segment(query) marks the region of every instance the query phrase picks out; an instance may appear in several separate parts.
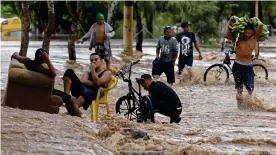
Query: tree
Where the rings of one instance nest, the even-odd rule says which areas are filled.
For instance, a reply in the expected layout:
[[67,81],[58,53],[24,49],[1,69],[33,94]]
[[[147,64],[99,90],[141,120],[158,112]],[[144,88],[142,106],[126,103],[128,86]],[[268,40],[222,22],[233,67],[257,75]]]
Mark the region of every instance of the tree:
[[133,53],[133,46],[132,48],[133,40],[133,31],[132,27],[133,21],[133,1],[125,1],[124,12],[124,43],[124,53],[129,54],[127,55],[132,55]]
[[138,34],[136,38],[136,51],[138,51],[142,52],[142,48],[143,36],[143,26],[141,17],[138,5],[138,4],[137,0],[134,4],[135,15],[136,19],[136,33]]
[[75,43],[76,40],[78,35],[78,30],[79,20],[82,13],[83,7],[83,2],[79,1],[77,1],[77,8],[73,11],[70,5],[70,1],[66,1],[66,5],[68,12],[72,19],[71,22],[71,30],[69,36],[70,34],[68,41],[68,48],[69,60],[76,60],[76,56]]
[[216,38],[218,35],[218,23],[216,20],[216,14],[219,8],[215,5],[215,2],[204,2],[197,4],[196,5],[194,1],[193,3],[198,7],[195,7],[191,8],[191,12],[189,12],[189,19],[193,25],[192,24],[192,28],[199,37],[202,42],[203,40],[205,44],[210,38]]
[[46,28],[44,34],[43,39],[43,43],[42,48],[44,48],[48,53],[49,55],[49,50],[51,35],[53,32],[55,25],[55,12],[53,0],[49,0],[47,1],[48,13],[48,20]]
[[[144,14],[145,19],[146,21],[146,25],[148,30],[152,35],[153,31],[153,20],[155,13],[155,2],[153,1],[144,1],[142,2],[141,2]],[[149,38],[151,38],[151,35],[149,34],[146,36]]]
[[262,12],[263,10],[263,16],[264,22],[271,25],[275,28],[276,26],[276,1],[259,1],[259,3],[261,2],[263,7]]
[[119,4],[119,1],[112,1],[108,7],[108,12],[107,23],[113,27],[114,27],[115,23],[114,22],[114,11],[115,7]]
[[[21,28],[22,26],[21,33],[21,43],[19,55],[25,57],[27,54],[29,42],[29,37],[30,21],[29,4],[30,3],[26,1],[18,2],[20,1],[15,1],[15,6],[19,16],[21,20]],[[21,3],[21,8],[20,6]]]

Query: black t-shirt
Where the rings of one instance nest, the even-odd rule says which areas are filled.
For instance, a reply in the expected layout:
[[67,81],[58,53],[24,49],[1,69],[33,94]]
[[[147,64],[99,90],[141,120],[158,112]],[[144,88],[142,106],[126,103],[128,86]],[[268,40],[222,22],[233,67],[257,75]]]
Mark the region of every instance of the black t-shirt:
[[193,43],[197,42],[196,41],[195,38],[195,34],[192,32],[182,32],[178,34],[177,34],[176,38],[177,40],[180,44],[180,56],[183,55],[188,56],[192,56],[193,54]]
[[156,81],[152,82],[149,89],[150,99],[151,99],[153,104],[155,108],[170,109],[175,109],[179,107],[182,107],[180,100],[178,96],[174,90],[162,82],[157,81],[155,82]]

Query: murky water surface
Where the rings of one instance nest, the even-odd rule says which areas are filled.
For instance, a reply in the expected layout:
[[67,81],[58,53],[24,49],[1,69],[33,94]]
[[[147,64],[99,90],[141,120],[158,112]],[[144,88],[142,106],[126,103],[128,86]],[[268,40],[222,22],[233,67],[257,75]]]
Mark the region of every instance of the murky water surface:
[[[112,154],[118,154],[123,150],[144,150],[163,151],[167,154],[171,155],[184,154],[211,154],[276,154],[276,58],[276,53],[267,51],[261,52],[261,56],[267,60],[266,64],[269,69],[269,80],[256,80],[255,94],[250,98],[244,92],[244,105],[243,109],[238,108],[235,98],[235,93],[234,84],[232,76],[226,84],[216,83],[207,85],[203,82],[202,78],[204,70],[210,65],[217,62],[221,62],[220,57],[219,49],[203,49],[205,57],[203,61],[195,61],[194,66],[190,73],[186,69],[181,76],[177,76],[177,82],[173,87],[178,94],[183,104],[182,121],[178,124],[161,124],[170,120],[166,117],[158,114],[156,114],[156,124],[148,123],[139,124],[135,122],[126,120],[122,117],[115,114],[114,107],[117,99],[121,96],[127,93],[127,85],[120,79],[116,88],[112,90],[109,97],[112,113],[112,117],[107,118],[104,114],[104,107],[100,109],[100,123],[91,123],[90,118],[90,110],[86,111],[82,110],[84,114],[83,118],[72,117],[66,114],[66,109],[62,107],[59,114],[53,115],[40,112],[16,109],[1,106],[1,154],[95,154],[99,155]],[[50,57],[54,65],[58,70],[55,87],[62,90],[63,87],[61,77],[67,67],[75,67],[66,62],[67,56],[67,49],[66,42],[62,41],[51,41]],[[10,58],[12,53],[19,50],[19,42],[1,42],[1,95],[4,91],[7,79],[7,71]],[[151,62],[155,54],[154,42],[147,42],[142,60],[133,70],[133,78],[138,77],[144,73],[151,73]],[[86,45],[80,45],[76,47],[79,66],[75,70],[79,76],[83,70],[88,70],[88,57],[90,53]],[[124,128],[136,128],[146,130],[151,140],[135,139],[121,131]],[[113,51],[114,57],[118,60],[114,60],[114,65],[118,68],[124,64],[122,60],[129,60],[129,58],[120,56],[122,51],[121,42],[117,40],[114,44]],[[29,57],[33,58],[35,49],[41,46],[41,42],[31,42],[28,54]],[[163,74],[160,78],[161,81],[167,81]]]

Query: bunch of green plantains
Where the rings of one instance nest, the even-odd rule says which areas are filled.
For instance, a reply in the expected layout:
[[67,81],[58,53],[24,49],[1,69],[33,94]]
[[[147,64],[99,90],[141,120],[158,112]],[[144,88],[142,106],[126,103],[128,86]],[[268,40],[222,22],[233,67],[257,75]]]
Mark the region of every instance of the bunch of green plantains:
[[[249,18],[248,15],[244,15],[246,16],[240,18],[236,16],[234,16],[232,17],[229,25],[229,29],[234,41],[241,40],[239,39],[243,38],[244,33],[244,29],[247,24],[253,24],[255,28],[256,29],[260,21],[258,17]],[[269,33],[267,26],[264,24],[261,31],[261,35],[259,36],[258,41],[265,41],[266,37]]]

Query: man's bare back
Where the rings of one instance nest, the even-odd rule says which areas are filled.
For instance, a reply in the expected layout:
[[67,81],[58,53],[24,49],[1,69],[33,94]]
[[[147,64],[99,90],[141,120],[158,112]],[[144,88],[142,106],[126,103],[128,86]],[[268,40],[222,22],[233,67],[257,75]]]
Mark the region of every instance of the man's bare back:
[[242,63],[247,64],[251,63],[252,61],[251,57],[252,53],[255,48],[257,42],[257,38],[255,34],[252,37],[247,40],[241,40],[237,41],[236,46],[236,60]]

